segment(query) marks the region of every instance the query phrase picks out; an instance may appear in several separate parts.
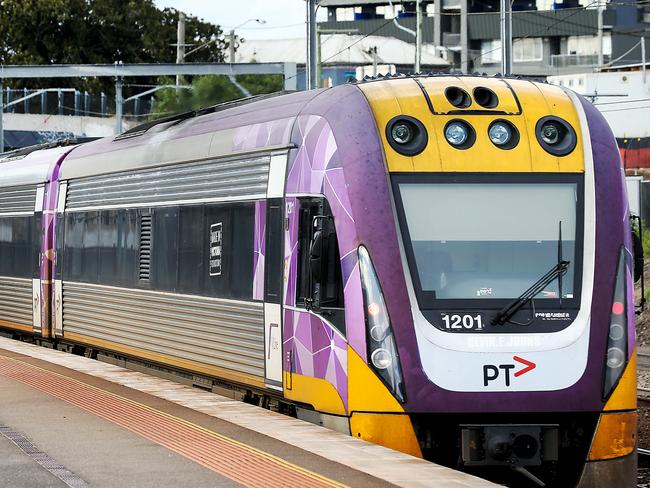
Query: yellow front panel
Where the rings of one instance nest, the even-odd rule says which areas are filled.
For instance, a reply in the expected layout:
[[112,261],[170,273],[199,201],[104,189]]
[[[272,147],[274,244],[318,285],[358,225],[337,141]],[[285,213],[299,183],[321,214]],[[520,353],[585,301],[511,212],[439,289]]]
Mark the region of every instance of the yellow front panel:
[[342,400],[335,387],[329,382],[323,379],[311,377],[284,371],[284,395],[287,399],[311,405],[318,411],[324,413],[340,415],[345,415],[346,411]]
[[[496,78],[443,76],[434,77],[408,78],[370,82],[358,85],[366,97],[373,112],[384,149],[388,171],[394,172],[584,172],[583,150],[578,114],[572,101],[561,88],[549,85],[520,80],[505,80]],[[397,115],[408,115],[421,121],[427,129],[429,142],[424,151],[418,155],[411,157],[401,155],[391,148],[386,139],[385,130],[387,123]],[[568,156],[558,157],[547,153],[536,140],[535,127],[539,119],[550,115],[560,117],[570,124],[576,132],[579,143]],[[457,86],[472,94],[474,87],[483,86],[495,92],[499,98],[499,105],[493,110],[484,109],[473,104],[465,110],[458,109],[450,105],[444,94],[446,87]],[[470,124],[476,132],[476,141],[472,147],[463,150],[452,147],[444,138],[444,129],[449,120],[460,119]],[[520,133],[520,141],[512,150],[502,150],[490,142],[487,132],[489,125],[499,118],[512,123]],[[434,107],[432,113],[426,98],[425,91]],[[447,114],[453,110],[458,113]]]
[[609,411],[634,410],[637,408],[637,375],[636,360],[637,356],[636,351],[634,351],[615,389],[606,403],[604,410]]
[[411,423],[409,416],[405,414],[388,414],[358,413],[354,412],[350,420],[351,434],[355,437],[418,457],[422,458],[422,453]]

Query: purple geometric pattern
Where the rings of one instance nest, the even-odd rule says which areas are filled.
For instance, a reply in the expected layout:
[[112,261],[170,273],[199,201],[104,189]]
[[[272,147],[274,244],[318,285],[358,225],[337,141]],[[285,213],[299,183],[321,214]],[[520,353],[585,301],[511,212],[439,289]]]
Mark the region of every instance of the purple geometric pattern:
[[[363,306],[357,256],[358,241],[354,219],[347,191],[347,185],[336,142],[329,124],[323,117],[306,115],[297,118],[293,138],[298,150],[289,165],[286,194],[297,193],[322,194],[327,198],[333,214],[341,259],[348,338],[350,344],[365,360],[365,343]],[[329,381],[337,389],[347,409],[347,355],[346,342],[327,321],[305,311],[287,311],[285,315],[284,336],[285,359],[292,350],[293,364],[284,364],[287,370]],[[288,224],[285,236],[285,305],[295,306],[297,270],[298,199],[286,198]]]
[[285,345],[290,344],[291,356],[285,354],[286,360],[285,369],[301,375],[323,379],[332,384],[339,394],[347,411],[348,396],[347,367],[347,343],[328,323],[322,320],[317,316],[306,312],[290,310],[285,310],[284,331]]
[[265,253],[265,242],[266,212],[267,202],[265,200],[255,202],[255,217],[254,240],[254,258],[253,268],[254,272],[253,283],[253,300],[264,300],[264,294]]
[[[286,306],[296,306],[297,268],[298,227],[299,218],[298,213],[298,198],[288,197],[284,199],[288,221],[288,226],[285,227],[284,264],[284,294]],[[282,337],[288,337],[286,334]]]
[[241,150],[248,150],[258,148],[284,144],[288,141],[292,126],[295,119],[292,117],[265,122],[237,128],[234,130],[232,146],[234,151]]

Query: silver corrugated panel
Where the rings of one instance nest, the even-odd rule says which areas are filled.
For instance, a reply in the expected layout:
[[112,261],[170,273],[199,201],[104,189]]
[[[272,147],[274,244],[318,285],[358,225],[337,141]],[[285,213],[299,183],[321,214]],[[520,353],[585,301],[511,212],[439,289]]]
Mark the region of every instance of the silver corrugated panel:
[[0,320],[22,325],[27,325],[31,326],[33,322],[32,309],[32,298],[33,294],[32,285],[32,280],[28,279],[5,277],[0,277]]
[[18,186],[16,187],[10,187],[0,188],[0,214],[23,212],[34,212],[35,206],[37,187],[35,186]]
[[214,199],[266,194],[270,157],[266,156],[246,159],[191,163],[169,166],[152,170],[146,170],[71,180],[68,187],[66,208],[71,209],[93,207],[161,204],[178,201]]
[[257,376],[262,378],[264,374],[264,317],[262,304],[253,302],[243,302],[176,295],[147,291],[63,282],[63,333],[70,332],[180,358]]

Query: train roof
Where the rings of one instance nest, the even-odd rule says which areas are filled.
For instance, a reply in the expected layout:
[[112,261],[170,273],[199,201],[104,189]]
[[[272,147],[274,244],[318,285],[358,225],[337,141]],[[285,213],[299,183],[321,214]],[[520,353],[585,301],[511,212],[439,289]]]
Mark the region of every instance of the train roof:
[[66,145],[28,151],[15,151],[0,155],[0,187],[6,187],[32,185],[36,185],[49,182],[53,168],[63,157],[77,146],[71,145]]
[[293,124],[297,116],[303,114],[321,115],[333,111],[344,111],[352,116],[359,107],[349,107],[342,101],[350,90],[363,93],[367,100],[370,92],[375,100],[378,96],[397,101],[404,89],[417,91],[429,105],[444,108],[433,113],[448,114],[461,113],[445,100],[445,88],[451,85],[462,87],[470,93],[476,86],[486,86],[498,94],[500,105],[497,110],[477,107],[466,112],[482,111],[496,114],[522,114],[522,109],[517,92],[525,92],[534,98],[541,97],[546,102],[560,96],[567,98],[561,89],[547,84],[512,78],[445,74],[447,75],[401,76],[377,78],[351,85],[336,86],[332,88],[245,99],[178,115],[142,125],[116,137],[106,138],[83,145],[70,154],[62,166],[60,179],[74,179],[118,172],[131,171],[190,161],[194,161],[290,148]]
[[[255,151],[264,147],[268,149],[288,147],[290,142],[290,126],[303,107],[324,90],[314,90],[284,94],[280,96],[257,98],[241,103],[231,103],[199,111],[184,114],[141,126],[117,137],[106,138],[81,146],[70,155],[62,167],[61,179],[71,179],[123,171],[135,170],[193,160],[201,160]],[[241,142],[262,131],[262,125],[266,131],[270,126],[275,133],[255,144]]]

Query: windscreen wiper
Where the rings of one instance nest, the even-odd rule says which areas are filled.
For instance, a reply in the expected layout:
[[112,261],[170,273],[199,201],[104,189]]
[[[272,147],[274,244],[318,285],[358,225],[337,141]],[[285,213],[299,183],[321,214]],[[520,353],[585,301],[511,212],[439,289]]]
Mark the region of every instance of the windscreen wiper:
[[551,282],[561,277],[567,272],[570,261],[561,261],[557,264],[517,298],[498,312],[491,321],[492,325],[502,325],[509,321],[514,315],[518,311],[544,289]]

